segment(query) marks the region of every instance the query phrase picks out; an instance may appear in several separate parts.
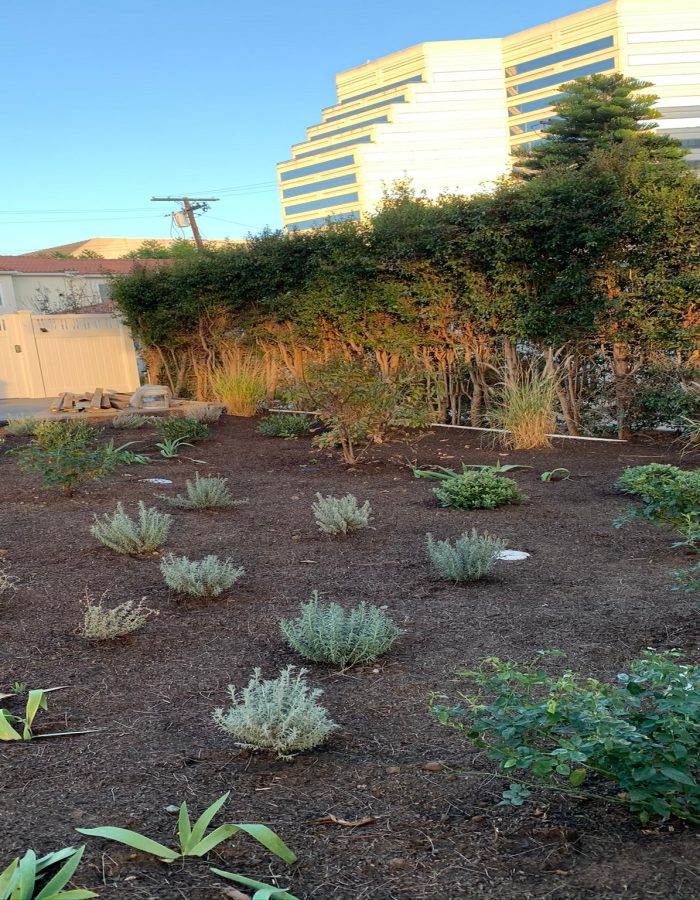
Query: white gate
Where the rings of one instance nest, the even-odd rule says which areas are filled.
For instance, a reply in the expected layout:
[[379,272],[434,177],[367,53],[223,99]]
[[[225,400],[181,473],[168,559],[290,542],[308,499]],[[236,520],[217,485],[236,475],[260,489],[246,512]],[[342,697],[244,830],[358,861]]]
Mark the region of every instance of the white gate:
[[55,396],[64,391],[80,393],[100,387],[108,390],[131,392],[140,385],[135,349],[129,332],[122,322],[109,314],[80,314],[36,315],[25,311],[0,317],[0,398],[39,398]]

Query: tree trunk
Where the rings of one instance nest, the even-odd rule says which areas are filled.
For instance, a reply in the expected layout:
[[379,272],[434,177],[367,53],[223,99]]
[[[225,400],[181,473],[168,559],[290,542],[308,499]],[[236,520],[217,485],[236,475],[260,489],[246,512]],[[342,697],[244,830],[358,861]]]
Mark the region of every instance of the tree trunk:
[[612,346],[612,366],[614,378],[617,416],[618,424],[618,438],[624,440],[631,439],[632,434],[629,422],[629,412],[633,397],[633,387],[631,375],[631,368],[629,347],[626,343],[615,342]]

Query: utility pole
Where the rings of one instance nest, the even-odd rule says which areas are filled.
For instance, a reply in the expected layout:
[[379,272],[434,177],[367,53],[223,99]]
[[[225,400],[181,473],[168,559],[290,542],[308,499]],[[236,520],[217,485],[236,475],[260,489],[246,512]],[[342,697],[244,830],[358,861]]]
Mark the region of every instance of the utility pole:
[[204,250],[204,245],[198,227],[195,216],[195,212],[200,210],[207,211],[209,207],[209,203],[218,201],[220,198],[199,198],[177,197],[152,197],[151,202],[165,202],[182,203],[182,211],[187,218],[194,237],[195,244],[199,250]]

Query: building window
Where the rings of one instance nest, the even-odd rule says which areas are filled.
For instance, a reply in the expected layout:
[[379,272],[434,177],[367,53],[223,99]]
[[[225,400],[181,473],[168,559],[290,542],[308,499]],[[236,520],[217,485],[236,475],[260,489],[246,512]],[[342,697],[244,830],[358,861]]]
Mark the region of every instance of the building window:
[[343,142],[323,147],[317,147],[313,149],[302,152],[296,154],[295,159],[299,159],[323,153],[330,152],[360,143],[371,143],[372,139],[370,135],[362,135]]
[[97,286],[100,299],[103,303],[112,299],[112,287],[111,283],[99,282]]
[[359,198],[357,192],[340,195],[285,207],[285,215],[291,215],[311,211],[328,207],[343,205],[350,203],[357,202]]
[[507,91],[509,96],[538,90],[547,87],[564,83],[585,76],[598,73],[615,68],[615,61],[613,57],[573,69],[564,71],[546,76],[530,81],[508,86]]
[[562,98],[563,94],[558,94],[547,97],[519,104],[508,108],[508,116],[514,116],[524,114],[528,112],[534,111],[546,108],[550,106]]
[[325,123],[332,122],[350,116],[364,113],[374,109],[397,103],[405,103],[405,96],[401,95],[393,98],[383,100],[379,102],[363,107],[345,111],[339,114],[328,117],[325,119]]
[[340,128],[325,132],[321,134],[313,135],[308,139],[312,141],[325,139],[330,136],[346,132],[351,130],[360,128],[375,124],[388,122],[388,117],[387,115],[351,124]]
[[341,186],[356,183],[356,174],[347,174],[349,175],[340,176],[322,181],[312,183],[286,189],[282,193],[283,198],[289,198],[307,193],[311,193]]
[[547,126],[558,119],[558,117],[555,116],[543,119],[538,119],[509,127],[510,136],[514,136],[534,131],[538,131]]
[[603,38],[558,51],[530,60],[525,61],[506,68],[505,73],[506,77],[512,77],[541,68],[613,47],[614,41],[612,35]]
[[293,180],[336,168],[349,166],[354,164],[354,155],[346,156],[287,171],[281,173],[280,177],[282,181]]
[[360,214],[358,210],[329,216],[323,218],[316,218],[294,223],[287,225],[288,232],[309,229],[323,226],[328,224],[345,221],[356,220],[360,220]]
[[348,103],[374,95],[381,92],[385,91],[411,83],[416,83],[424,81],[422,75],[416,75],[377,88],[346,98],[340,102],[344,104]]

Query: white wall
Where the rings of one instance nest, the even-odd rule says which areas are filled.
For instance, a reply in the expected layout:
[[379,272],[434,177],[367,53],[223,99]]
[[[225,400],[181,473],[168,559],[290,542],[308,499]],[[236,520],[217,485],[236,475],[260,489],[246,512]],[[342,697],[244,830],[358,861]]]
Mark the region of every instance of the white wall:
[[109,279],[103,275],[77,276],[68,276],[63,273],[47,274],[0,273],[0,288],[3,304],[0,308],[0,313],[9,313],[17,310],[44,311],[40,303],[47,302],[51,311],[71,310],[78,306],[90,305],[102,302],[98,284],[109,285]]

